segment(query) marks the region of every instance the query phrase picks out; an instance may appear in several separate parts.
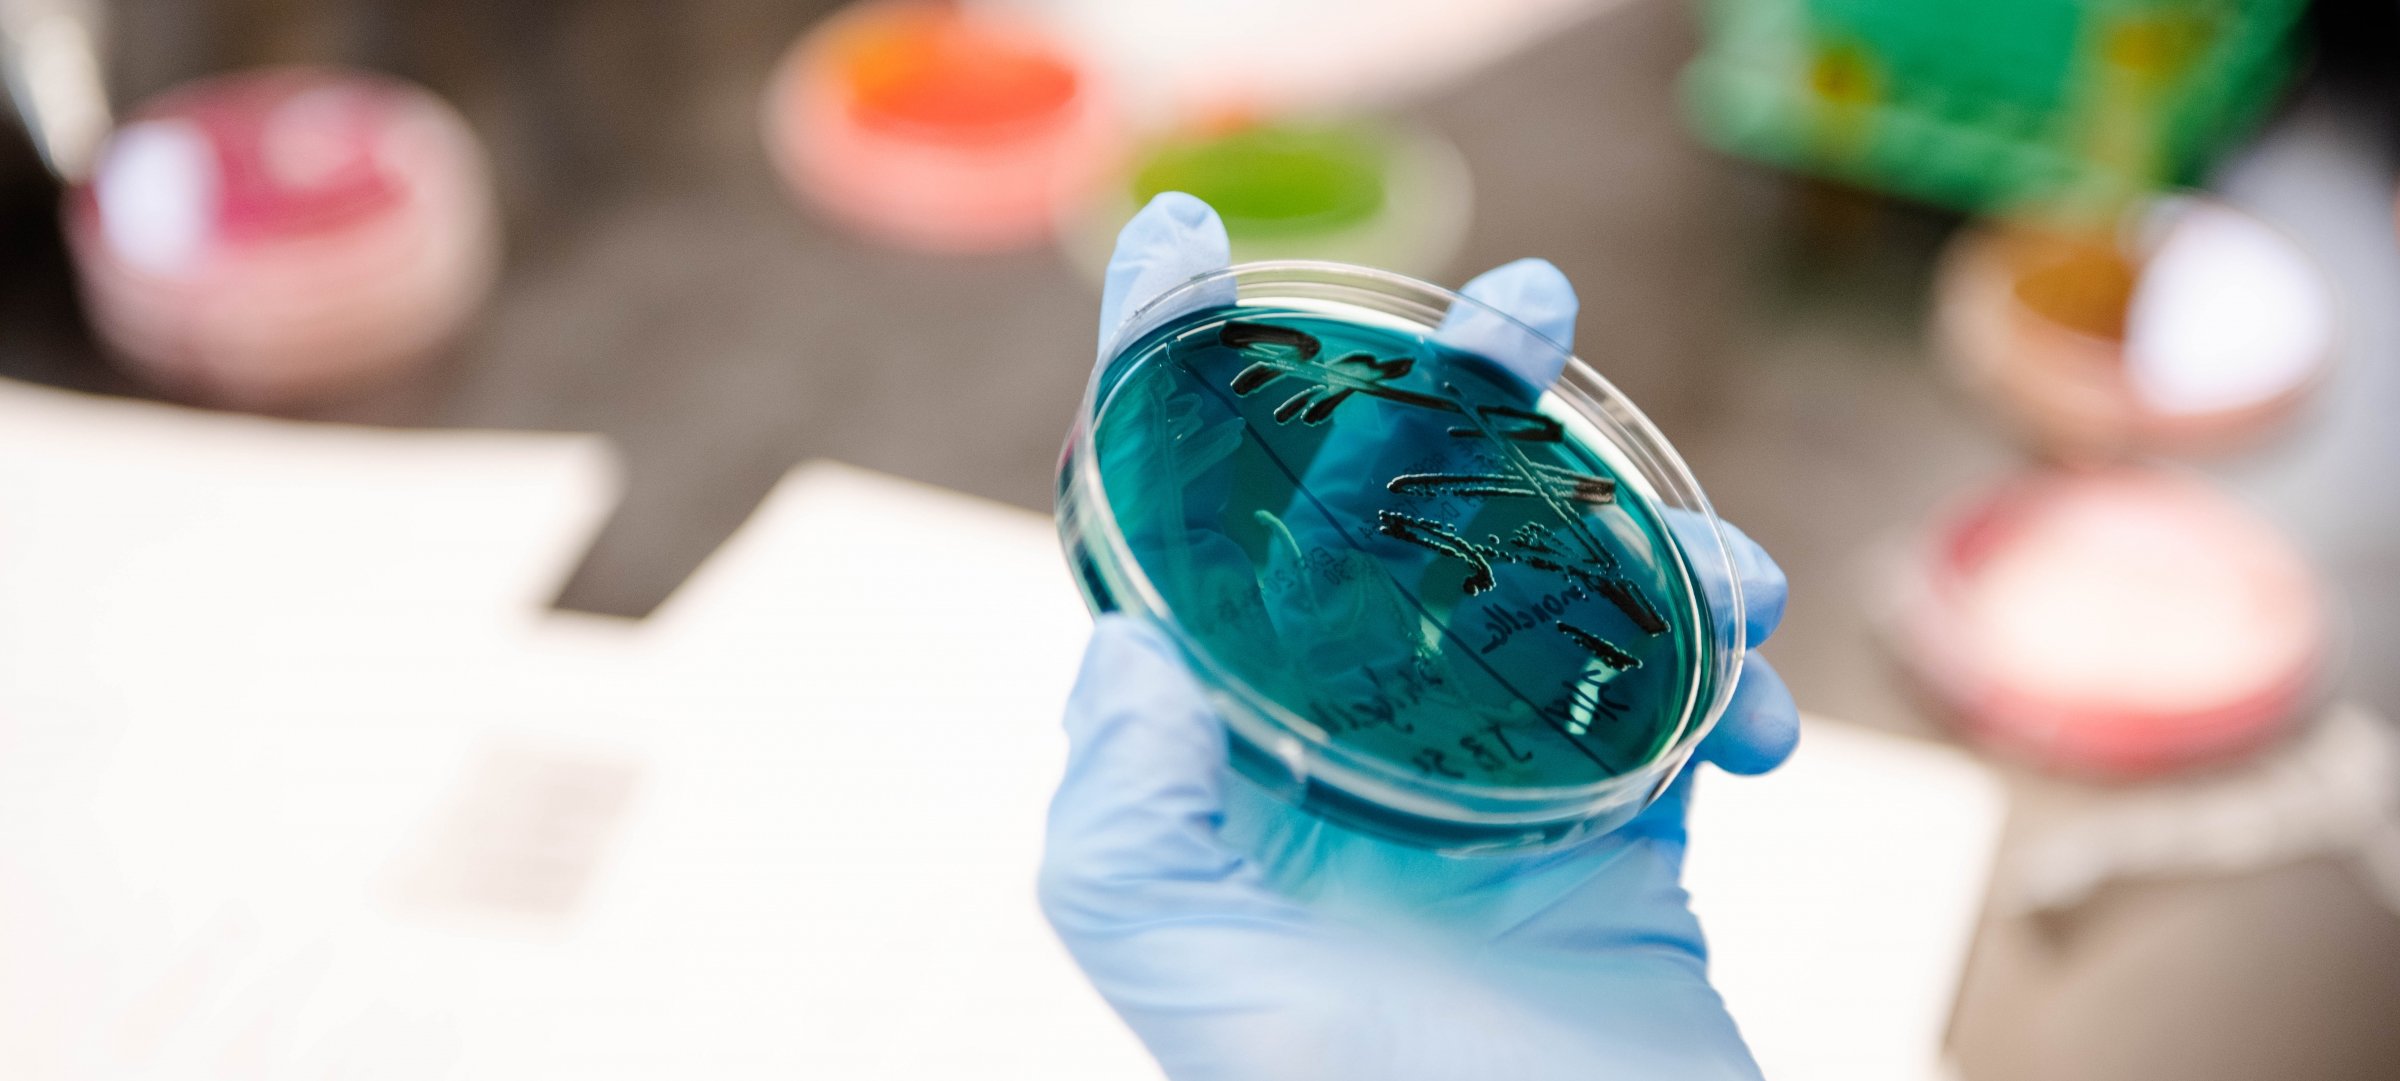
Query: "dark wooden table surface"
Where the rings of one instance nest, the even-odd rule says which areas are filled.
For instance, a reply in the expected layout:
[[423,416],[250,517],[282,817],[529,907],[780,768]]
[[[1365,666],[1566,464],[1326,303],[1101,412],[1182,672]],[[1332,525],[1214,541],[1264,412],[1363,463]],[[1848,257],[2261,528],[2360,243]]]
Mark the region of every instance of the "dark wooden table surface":
[[[414,383],[319,411],[328,420],[602,431],[619,443],[630,470],[628,499],[560,600],[567,607],[638,616],[665,597],[794,462],[826,456],[1044,510],[1057,449],[1090,362],[1096,289],[1053,251],[950,260],[886,251],[837,233],[784,198],[755,143],[755,95],[773,58],[824,5],[705,0],[671,9],[445,1],[387,17],[377,5],[251,3],[202,19],[191,4],[152,0],[121,11],[118,91],[129,100],[219,66],[306,58],[369,64],[419,77],[459,102],[493,145],[509,217],[510,263],[492,307],[438,369]],[[1578,350],[1632,395],[1687,454],[1720,508],[1770,548],[1793,579],[1791,614],[1770,653],[1811,711],[1938,739],[1876,655],[1861,602],[1868,553],[1961,488],[2015,468],[2017,454],[1937,376],[1923,342],[1924,281],[1952,219],[1802,187],[1697,148],[1679,123],[1672,83],[1694,40],[1680,4],[1637,0],[1406,110],[1462,147],[1475,171],[1477,219],[1448,281],[1523,254],[1549,257],[1576,279],[1585,301]],[[1986,920],[1952,1039],[1967,1079],[2400,1078],[2400,923],[2335,863],[2317,861],[2227,878],[2115,887],[2064,918]],[[2391,166],[2365,114],[2319,92],[2283,115],[2257,149],[2228,167],[2223,186],[2297,234],[2341,275],[2350,330],[2342,375],[2286,442],[2212,468],[2284,518],[2344,601],[2351,653],[2344,692],[2400,715],[2400,495],[2389,479],[2400,439],[2383,419],[2400,403],[2400,252],[2393,251]],[[141,393],[106,369],[78,325],[43,186],[13,145],[0,152],[0,374],[117,393]],[[2012,772],[2017,834],[2105,795]]]

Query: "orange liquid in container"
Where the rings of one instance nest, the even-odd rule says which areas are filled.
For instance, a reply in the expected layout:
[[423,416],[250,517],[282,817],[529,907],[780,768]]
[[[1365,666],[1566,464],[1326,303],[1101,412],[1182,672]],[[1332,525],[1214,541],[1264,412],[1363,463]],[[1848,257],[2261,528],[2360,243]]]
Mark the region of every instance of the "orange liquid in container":
[[771,84],[766,105],[766,141],[779,169],[798,194],[855,231],[902,246],[949,251],[1003,250],[1047,240],[1059,208],[1089,192],[1106,168],[1115,144],[1114,129],[1089,76],[1066,50],[1035,28],[995,15],[913,3],[880,3],[856,8],[835,17],[794,47]]
[[852,89],[854,113],[862,124],[950,139],[1006,138],[1014,131],[1065,114],[1082,88],[1077,71],[1060,56],[1036,43],[985,31],[950,14],[913,10],[860,30],[832,60]]

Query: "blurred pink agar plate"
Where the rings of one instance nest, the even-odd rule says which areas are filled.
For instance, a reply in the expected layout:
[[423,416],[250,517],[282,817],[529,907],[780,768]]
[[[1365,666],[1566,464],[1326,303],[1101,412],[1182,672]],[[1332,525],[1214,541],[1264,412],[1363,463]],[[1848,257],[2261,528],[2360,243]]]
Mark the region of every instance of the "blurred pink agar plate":
[[223,404],[270,409],[335,396],[394,376],[426,358],[471,315],[487,292],[498,261],[495,216],[483,154],[461,117],[426,90],[381,76],[312,69],[271,69],[202,80],[159,97],[128,119],[103,145],[90,180],[68,191],[62,217],[94,328],[134,369],[180,395]]
[[1970,737],[2063,771],[2105,775],[2142,775],[2225,758],[2269,741],[2309,705],[2327,650],[2324,612],[2315,581],[2298,556],[2271,527],[2200,481],[2153,471],[2125,469],[2102,472],[2042,472],[2020,477],[1957,508],[1937,522],[1905,576],[1893,630],[1898,653]]
[[1041,30],[999,13],[901,1],[862,5],[837,15],[792,47],[769,85],[765,107],[765,142],[786,183],[810,201],[862,233],[904,246],[945,251],[996,250],[1030,245],[1048,238],[1061,207],[1087,193],[1102,174],[1115,145],[1114,129],[1089,72]]

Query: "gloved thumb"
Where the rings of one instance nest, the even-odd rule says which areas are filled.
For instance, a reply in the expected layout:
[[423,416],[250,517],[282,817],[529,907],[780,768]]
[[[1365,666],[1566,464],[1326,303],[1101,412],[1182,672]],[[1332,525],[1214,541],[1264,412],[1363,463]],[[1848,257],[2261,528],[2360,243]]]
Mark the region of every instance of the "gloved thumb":
[[1131,928],[1184,920],[1299,920],[1298,910],[1264,886],[1258,869],[1220,836],[1227,779],[1227,734],[1172,642],[1139,618],[1118,614],[1098,618],[1080,675],[1064,715],[1071,746],[1067,770],[1051,806],[1041,882],[1043,908],[1068,945],[1082,956],[1084,946]]

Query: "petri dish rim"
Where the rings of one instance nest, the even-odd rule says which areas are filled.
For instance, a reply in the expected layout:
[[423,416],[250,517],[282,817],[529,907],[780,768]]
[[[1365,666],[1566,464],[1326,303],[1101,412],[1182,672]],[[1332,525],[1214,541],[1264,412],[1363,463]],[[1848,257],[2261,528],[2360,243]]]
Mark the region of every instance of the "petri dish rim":
[[[1319,782],[1398,814],[1469,829],[1552,831],[1542,843],[1564,842],[1594,831],[1554,828],[1605,819],[1611,828],[1664,793],[1723,712],[1741,671],[1744,613],[1740,579],[1719,519],[1687,465],[1638,407],[1571,350],[1503,312],[1451,290],[1389,271],[1311,259],[1246,262],[1195,276],[1136,309],[1104,342],[1066,447],[1060,483],[1059,528],[1071,559],[1085,554],[1115,605],[1154,623],[1176,643],[1231,732],[1277,763],[1295,786]],[[1559,401],[1570,416],[1625,456],[1642,489],[1661,508],[1694,512],[1707,525],[1707,550],[1695,552],[1678,533],[1668,533],[1694,606],[1707,620],[1708,685],[1692,688],[1670,742],[1642,765],[1617,776],[1580,785],[1504,787],[1449,783],[1419,776],[1382,758],[1352,752],[1327,736],[1318,725],[1246,683],[1183,629],[1128,547],[1105,494],[1092,441],[1108,367],[1127,346],[1202,303],[1221,302],[1227,285],[1235,305],[1282,304],[1431,335],[1451,310],[1463,307],[1494,317],[1565,360],[1561,376],[1542,395]],[[1704,590],[1696,561],[1713,563],[1725,584],[1721,590]],[[1103,605],[1079,564],[1077,584],[1095,610]]]

